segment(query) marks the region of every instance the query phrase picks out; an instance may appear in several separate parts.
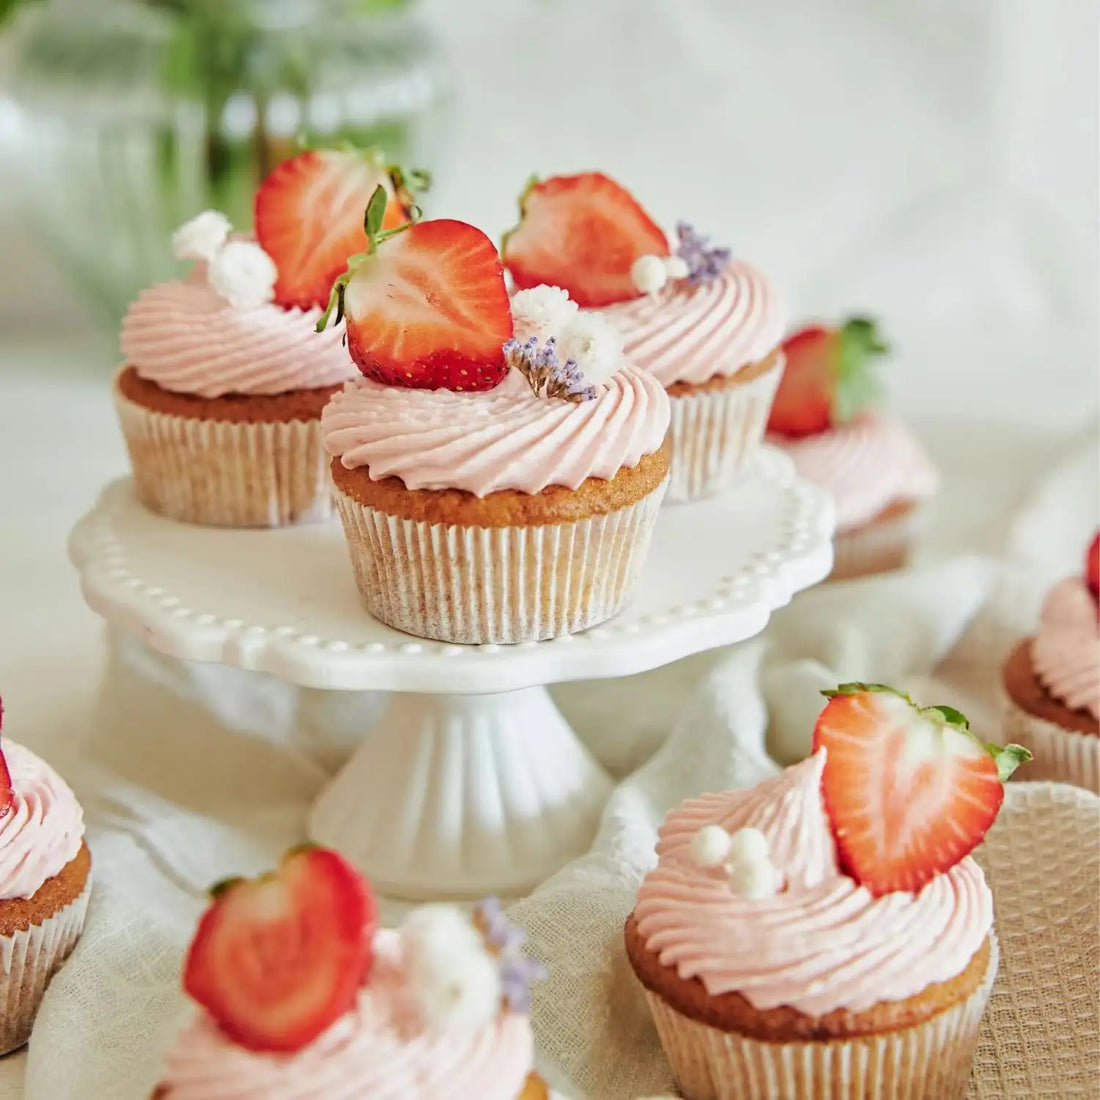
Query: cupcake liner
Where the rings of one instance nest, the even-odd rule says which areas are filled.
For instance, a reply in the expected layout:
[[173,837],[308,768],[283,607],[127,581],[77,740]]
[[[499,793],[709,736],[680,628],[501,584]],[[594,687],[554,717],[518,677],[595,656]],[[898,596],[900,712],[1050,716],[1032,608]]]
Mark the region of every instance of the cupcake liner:
[[716,1029],[678,1013],[655,993],[645,990],[663,1046],[685,1100],[867,1100],[954,1100],[965,1094],[982,1017],[997,971],[998,947],[992,932],[990,959],[982,984],[969,997],[919,1024],[894,1031],[860,1037],[814,1041],[770,1042]]
[[865,526],[846,531],[837,532],[834,539],[834,567],[828,579],[833,580],[851,579],[901,569],[906,565],[923,523],[924,507],[915,502],[910,508],[895,517],[873,521]]
[[116,386],[116,408],[130,455],[136,493],[146,508],[177,520],[215,526],[242,527],[271,527],[327,519],[332,512],[328,475],[328,459],[322,444],[319,421],[238,422],[209,420],[165,414],[149,409],[119,393]]
[[634,504],[610,513],[568,523],[495,528],[408,520],[368,507],[335,488],[336,505],[342,519],[356,581],[369,611],[388,625],[423,638],[470,644],[532,642],[584,630],[615,615],[622,606],[642,567],[668,479]]
[[1016,742],[1031,750],[1033,757],[1020,774],[1020,778],[1028,780],[1049,780],[1072,784],[1100,794],[1100,737],[1067,729],[1031,714],[1017,705],[1007,693],[1002,691],[1002,702],[1004,718],[1004,737],[1006,742]]
[[763,439],[770,411],[784,367],[783,355],[777,355],[773,366],[750,381],[726,388],[679,395],[670,394],[671,416],[669,435],[672,453],[668,501],[684,502],[712,495],[726,487]]
[[36,1014],[49,981],[71,952],[82,932],[92,885],[90,876],[81,894],[66,906],[44,921],[7,936],[0,937],[0,1055],[6,1054],[26,1043],[30,1036]]

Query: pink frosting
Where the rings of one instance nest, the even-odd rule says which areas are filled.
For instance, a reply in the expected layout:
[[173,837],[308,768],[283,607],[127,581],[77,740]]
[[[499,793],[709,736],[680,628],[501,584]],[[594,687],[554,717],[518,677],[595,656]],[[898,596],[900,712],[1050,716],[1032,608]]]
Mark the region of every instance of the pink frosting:
[[838,532],[865,525],[893,503],[920,502],[934,495],[938,487],[938,475],[929,457],[911,433],[898,421],[891,417],[867,413],[828,431],[798,439],[775,436],[768,440],[789,453],[800,476],[830,492],[834,500]]
[[1050,694],[1070,708],[1086,710],[1100,720],[1100,620],[1096,601],[1082,578],[1068,578],[1055,585],[1048,595],[1043,607],[1039,629],[1031,647],[1032,662],[1037,677]]
[[627,367],[614,375],[595,400],[574,403],[535,396],[523,375],[513,369],[494,390],[474,393],[389,387],[364,379],[348,385],[328,403],[321,418],[325,447],[348,468],[368,466],[373,480],[397,475],[409,489],[461,489],[481,497],[505,489],[534,494],[553,484],[575,489],[588,477],[609,478],[662,446],[670,418],[669,399],[660,384],[647,373]]
[[355,1007],[307,1047],[290,1055],[257,1053],[232,1044],[206,1016],[200,1016],[181,1035],[166,1060],[164,1080],[170,1100],[432,1100],[516,1100],[533,1065],[533,1042],[528,1017],[505,1013],[492,1026],[472,1035],[426,1033],[408,996],[399,934],[382,930],[376,935],[374,967]]
[[321,311],[287,310],[269,303],[247,308],[232,307],[205,283],[200,267],[190,279],[163,283],[143,291],[131,306],[122,324],[121,345],[125,358],[142,377],[170,391],[212,398],[228,394],[269,395],[295,390],[340,385],[359,374],[344,345],[342,325],[317,333],[314,328]]
[[[685,979],[698,977],[712,996],[736,990],[761,1011],[785,1004],[813,1017],[843,1008],[859,1013],[877,1003],[903,1000],[964,971],[992,926],[992,897],[979,866],[969,857],[929,882],[917,895],[897,891],[877,898],[838,869],[836,852],[820,791],[825,750],[752,789],[705,795],[671,812],[660,832],[659,865],[642,883],[635,911],[645,943]],[[716,823],[731,832],[750,826],[761,829],[769,840],[772,860],[785,875],[785,887],[772,897],[754,901],[734,893],[720,870],[702,870],[690,859],[689,846],[699,827]]]
[[5,738],[3,742],[3,751],[11,777],[15,802],[0,819],[0,900],[30,898],[50,878],[59,873],[80,851],[84,835],[83,812],[71,789],[55,770],[25,747]]
[[786,323],[786,310],[775,288],[760,272],[741,260],[730,263],[720,278],[693,288],[684,280],[671,281],[659,292],[605,308],[601,313],[625,335],[624,355],[634,363],[655,375],[667,387],[676,382],[702,383],[715,376],[730,376],[746,365],[765,359],[781,341]]

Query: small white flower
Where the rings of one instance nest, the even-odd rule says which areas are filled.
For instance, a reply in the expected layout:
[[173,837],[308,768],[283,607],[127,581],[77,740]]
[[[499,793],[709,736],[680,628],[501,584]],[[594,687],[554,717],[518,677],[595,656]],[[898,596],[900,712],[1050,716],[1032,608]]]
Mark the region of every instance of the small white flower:
[[207,277],[210,287],[221,297],[236,308],[250,308],[272,300],[277,276],[276,266],[267,253],[255,242],[240,240],[228,241],[209,261]]
[[611,379],[623,365],[623,338],[621,333],[602,316],[597,313],[578,313],[558,336],[557,345],[559,357],[563,363],[571,359],[575,360],[587,383],[593,386],[601,386]]
[[666,283],[668,277],[664,257],[650,254],[642,256],[635,260],[631,267],[630,273],[631,279],[637,289],[644,294],[653,294],[660,290]]
[[691,856],[698,866],[708,868],[720,866],[729,858],[732,842],[730,834],[718,825],[708,825],[701,828],[692,839],[690,848]]
[[199,214],[177,229],[171,240],[173,252],[177,260],[210,261],[227,241],[231,228],[231,224],[224,214],[213,210],[208,210]]
[[729,858],[735,862],[770,862],[770,850],[767,838],[760,829],[747,827],[734,832],[730,838]]
[[735,862],[730,869],[730,884],[734,892],[750,899],[757,900],[772,896],[779,891],[781,878],[777,869],[768,861]]
[[673,255],[665,258],[664,263],[667,278],[671,280],[680,280],[687,277],[690,270],[689,266],[685,260],[679,256]]
[[522,341],[533,335],[542,340],[558,336],[577,314],[578,308],[564,289],[546,284],[517,292],[512,298],[511,305],[518,340]]

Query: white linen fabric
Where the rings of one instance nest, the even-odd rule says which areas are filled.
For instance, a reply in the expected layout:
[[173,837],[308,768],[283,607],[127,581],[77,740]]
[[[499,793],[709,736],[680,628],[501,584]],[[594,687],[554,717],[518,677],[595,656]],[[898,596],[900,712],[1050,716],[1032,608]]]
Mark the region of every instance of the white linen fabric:
[[[1076,567],[1095,521],[1097,440],[1090,436],[1050,473],[1012,519],[1007,557],[959,557],[889,576],[826,585],[797,597],[759,640],[626,680],[558,687],[556,695],[578,730],[608,767],[625,776],[613,793],[592,849],[511,908],[552,975],[536,992],[534,1018],[544,1073],[571,1097],[624,1100],[672,1089],[670,1073],[621,947],[621,928],[642,874],[652,862],[655,828],[669,807],[703,790],[750,785],[806,753],[822,686],[864,677],[908,688],[920,698],[961,706],[990,739],[998,738],[997,692],[999,664],[1015,639],[1031,627],[1046,585]],[[179,966],[208,884],[228,874],[263,870],[303,836],[308,803],[385,701],[383,696],[297,689],[263,675],[170,660],[126,635],[111,633],[104,685],[85,764],[70,772],[87,807],[98,880],[84,938],[47,993],[29,1049],[26,1100],[145,1100],[157,1078],[161,1054],[190,1010],[179,990]],[[1052,907],[1064,904],[1051,860],[1060,859],[1067,883],[1092,874],[1071,942],[1050,972],[1071,984],[1035,990],[1038,970],[1003,968],[1037,1001],[1028,1011],[1072,1020],[1087,1044],[1096,1031],[1095,867],[1099,800],[1085,791],[1014,782],[1002,813],[1004,842],[985,846],[1001,921],[1018,906],[1017,829],[1035,833],[1028,815],[1045,814],[1063,830],[1043,829],[1031,850]],[[985,1037],[972,1092],[975,1096],[1093,1095],[1097,1061],[1054,1029],[1048,1049],[1037,1037],[1020,1049],[1017,1004],[1004,1002],[1000,1033]],[[652,726],[634,720],[647,711],[668,720],[664,736]],[[1026,1067],[1005,1085],[1005,1064],[1014,1058]],[[1013,956],[1011,928],[1001,930],[1008,960]],[[396,920],[403,907],[386,902],[383,917]],[[1073,996],[1076,1015],[1067,1017],[1063,1000]],[[1019,928],[1021,945],[1038,930]],[[1044,1088],[1027,1066],[1042,1068]]]

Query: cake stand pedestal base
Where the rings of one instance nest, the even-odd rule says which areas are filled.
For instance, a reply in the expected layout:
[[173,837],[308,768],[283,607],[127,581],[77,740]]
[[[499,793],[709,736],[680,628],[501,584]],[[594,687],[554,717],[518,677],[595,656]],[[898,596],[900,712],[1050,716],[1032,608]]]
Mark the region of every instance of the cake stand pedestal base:
[[308,822],[311,840],[344,851],[384,893],[415,900],[441,896],[475,897],[490,893],[523,893],[590,846],[612,783],[557,710],[544,686],[493,694],[397,694],[344,768],[317,800]]

